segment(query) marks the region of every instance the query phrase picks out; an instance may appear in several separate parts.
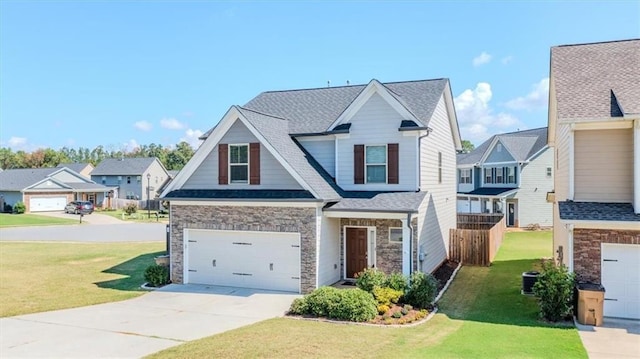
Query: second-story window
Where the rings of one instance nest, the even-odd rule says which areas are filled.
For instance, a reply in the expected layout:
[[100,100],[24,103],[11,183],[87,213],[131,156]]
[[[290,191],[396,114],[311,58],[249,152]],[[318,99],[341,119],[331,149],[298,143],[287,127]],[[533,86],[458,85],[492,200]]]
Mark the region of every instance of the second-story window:
[[366,146],[365,154],[366,172],[366,183],[386,183],[387,175],[387,150],[385,145],[378,145],[374,146]]
[[547,167],[546,170],[546,176],[548,177],[552,177],[552,167]]
[[137,183],[140,184],[141,182],[141,176],[137,176],[136,179]]
[[500,184],[504,183],[504,172],[503,168],[496,168],[496,182],[494,182]]
[[460,172],[460,176],[459,183],[464,184],[470,184],[471,182],[471,169],[461,169]]
[[484,172],[485,182],[486,183],[488,184],[493,183],[492,172],[492,168],[484,168]]
[[248,145],[245,144],[241,145],[229,145],[229,183],[248,183],[248,169],[249,165],[248,160]]
[[131,182],[131,177],[129,176],[127,176],[126,181],[127,179],[127,184],[130,184]]
[[102,176],[101,179],[102,184],[106,184],[106,176]]
[[515,167],[507,167],[507,183],[511,184],[515,184],[516,183],[515,178]]

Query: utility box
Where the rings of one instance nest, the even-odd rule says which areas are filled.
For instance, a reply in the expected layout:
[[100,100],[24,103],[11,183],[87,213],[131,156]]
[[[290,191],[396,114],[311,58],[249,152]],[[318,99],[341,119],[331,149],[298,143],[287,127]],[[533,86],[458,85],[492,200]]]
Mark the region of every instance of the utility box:
[[584,325],[601,326],[603,322],[603,306],[605,289],[602,285],[588,282],[582,282],[577,284],[577,319],[579,323]]
[[523,272],[522,275],[522,294],[527,295],[533,295],[533,287],[534,285],[537,281],[540,274],[539,272],[535,271],[531,271],[527,272]]

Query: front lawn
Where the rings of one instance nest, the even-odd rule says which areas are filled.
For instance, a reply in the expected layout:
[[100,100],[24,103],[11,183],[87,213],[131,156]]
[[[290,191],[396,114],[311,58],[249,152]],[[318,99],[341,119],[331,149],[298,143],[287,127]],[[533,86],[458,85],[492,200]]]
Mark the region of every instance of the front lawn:
[[58,218],[33,214],[16,214],[0,213],[0,228],[4,227],[27,226],[55,225],[70,224],[78,224],[79,221],[70,219],[62,218]]
[[135,297],[145,293],[139,288],[144,282],[144,271],[148,265],[155,264],[153,257],[164,253],[165,242],[139,243],[46,243],[0,242],[0,317],[76,307],[122,300]]
[[538,320],[536,299],[520,295],[521,273],[533,269],[538,258],[552,255],[551,232],[509,232],[493,265],[489,268],[475,267],[463,267],[440,303],[440,312],[429,322],[413,327],[396,328],[338,324],[283,318],[268,320],[253,325],[177,346],[155,354],[153,358],[230,357],[299,357],[386,358],[390,357],[477,358],[529,358],[536,357],[587,358],[586,352],[575,328],[558,325],[548,325]]
[[[110,210],[104,210],[94,212],[110,216],[124,221],[141,222],[141,223],[158,222],[168,223],[168,214],[161,214],[157,211],[137,210],[137,212],[131,215],[126,214],[122,209],[119,209],[114,211]],[[156,218],[156,213],[158,215]]]

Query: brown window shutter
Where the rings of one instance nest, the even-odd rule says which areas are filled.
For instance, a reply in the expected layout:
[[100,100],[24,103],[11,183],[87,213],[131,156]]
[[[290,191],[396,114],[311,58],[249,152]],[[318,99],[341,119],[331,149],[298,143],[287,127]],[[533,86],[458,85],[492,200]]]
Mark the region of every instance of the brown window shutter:
[[399,184],[399,143],[387,144],[388,168],[388,175],[387,182],[390,184]]
[[250,185],[260,185],[260,143],[250,143],[249,154],[249,163]]
[[364,184],[365,165],[364,162],[364,145],[354,145],[354,184]]
[[218,159],[218,172],[219,176],[218,180],[220,185],[228,185],[228,144],[219,144],[218,147],[219,158]]

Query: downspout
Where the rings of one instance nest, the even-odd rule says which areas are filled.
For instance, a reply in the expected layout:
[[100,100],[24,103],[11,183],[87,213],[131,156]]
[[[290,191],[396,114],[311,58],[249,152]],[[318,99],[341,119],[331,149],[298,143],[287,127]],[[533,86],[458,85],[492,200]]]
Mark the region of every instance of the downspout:
[[411,224],[411,214],[407,212],[407,226],[409,229],[410,236],[409,237],[409,274],[413,274],[413,260],[414,262],[413,255],[413,228]]

